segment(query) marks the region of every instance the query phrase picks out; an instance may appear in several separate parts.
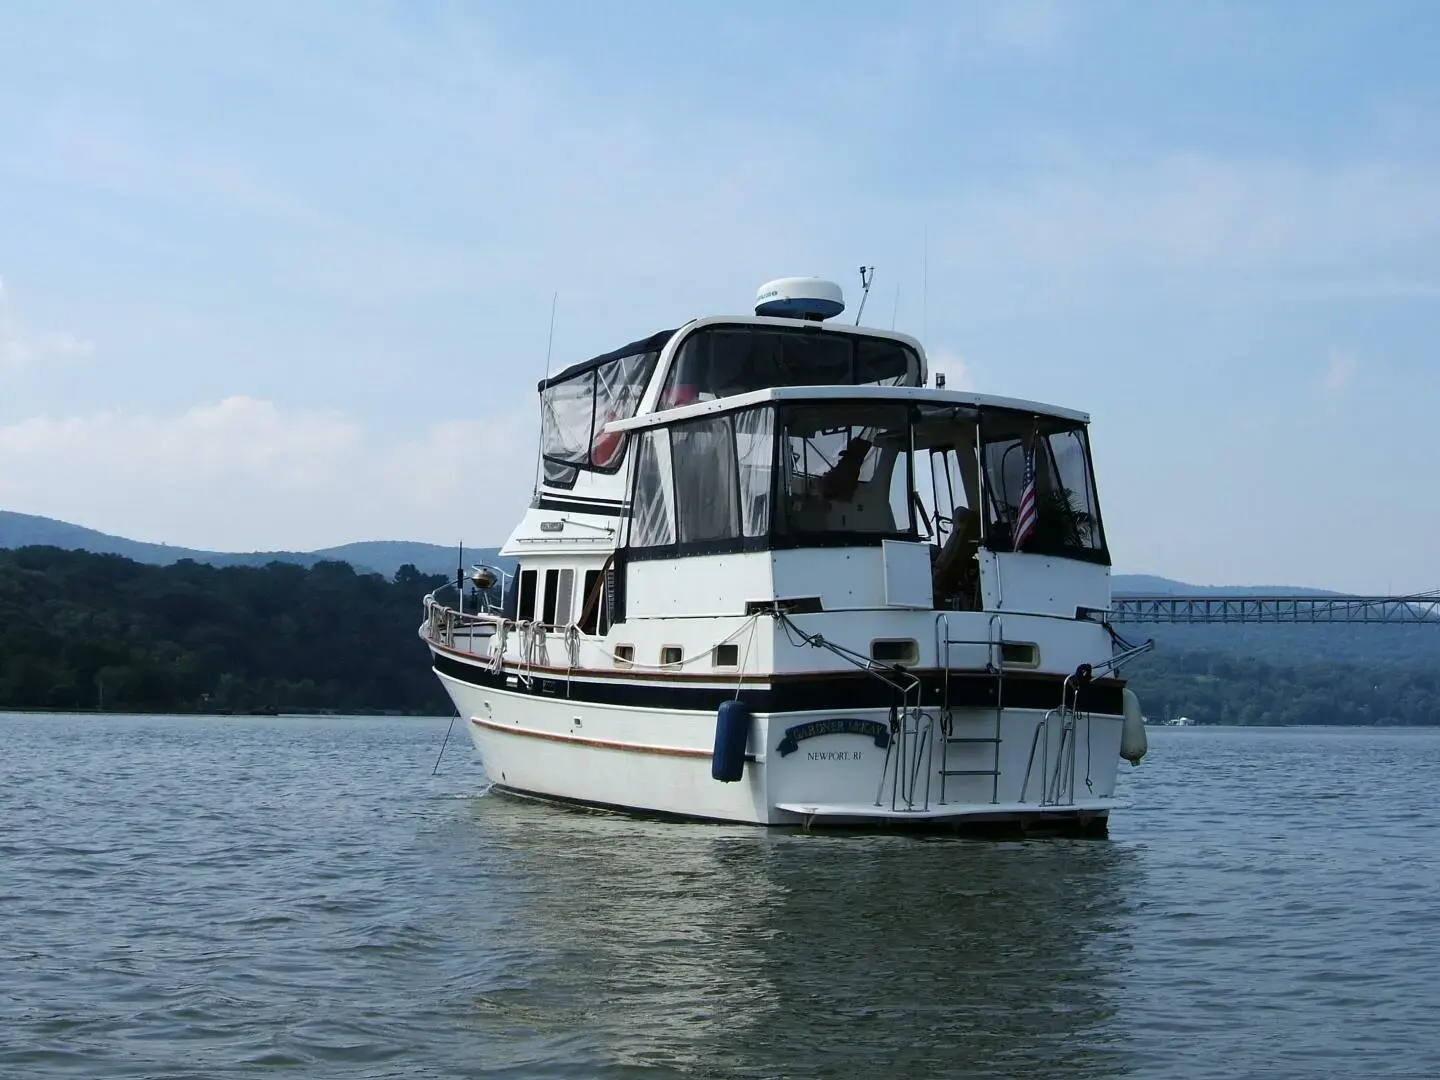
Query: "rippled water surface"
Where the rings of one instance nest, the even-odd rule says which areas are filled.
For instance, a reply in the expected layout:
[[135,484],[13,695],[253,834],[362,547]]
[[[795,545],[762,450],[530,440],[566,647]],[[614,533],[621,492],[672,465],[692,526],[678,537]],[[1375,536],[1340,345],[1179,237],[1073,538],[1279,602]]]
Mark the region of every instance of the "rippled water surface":
[[1440,1077],[1440,731],[1152,729],[1150,758],[1122,778],[1135,807],[1116,816],[1110,841],[991,842],[764,832],[753,828],[660,824],[570,811],[483,793],[483,775],[458,735],[432,778],[446,720],[3,716],[0,732],[0,1076],[213,1077],[281,1074],[322,1077],[1177,1077]]

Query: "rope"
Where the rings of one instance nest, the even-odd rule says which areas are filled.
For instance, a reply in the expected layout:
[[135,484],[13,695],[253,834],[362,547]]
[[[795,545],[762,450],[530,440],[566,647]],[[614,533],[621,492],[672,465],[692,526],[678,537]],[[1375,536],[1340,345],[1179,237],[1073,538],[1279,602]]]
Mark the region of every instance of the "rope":
[[[787,613],[777,610],[775,614],[791,643],[790,634],[791,630],[806,644],[813,648],[824,648],[895,690],[902,698],[921,685],[919,678],[898,665],[882,664],[870,657],[829,641],[819,634],[809,634],[793,622]],[[904,687],[886,677],[885,671],[909,681]]]
[[755,636],[755,630],[758,624],[758,615],[752,615],[749,621],[751,633],[747,638],[745,650],[742,656],[737,677],[734,700],[738,700],[743,687],[744,675],[748,665],[748,659]]
[[[756,613],[748,617],[737,629],[705,649],[690,656],[682,657],[679,661],[669,664],[648,664],[636,662],[632,659],[623,661],[628,668],[651,671],[671,671],[709,658],[716,647],[730,643],[748,630],[753,630],[760,616]],[[612,662],[622,661],[613,651],[603,646],[600,642],[581,638],[582,644],[598,652]],[[747,642],[747,658],[749,646]]]
[[432,776],[437,775],[439,764],[447,745],[455,719],[458,714],[454,714],[451,718],[445,737],[434,767],[432,770]]

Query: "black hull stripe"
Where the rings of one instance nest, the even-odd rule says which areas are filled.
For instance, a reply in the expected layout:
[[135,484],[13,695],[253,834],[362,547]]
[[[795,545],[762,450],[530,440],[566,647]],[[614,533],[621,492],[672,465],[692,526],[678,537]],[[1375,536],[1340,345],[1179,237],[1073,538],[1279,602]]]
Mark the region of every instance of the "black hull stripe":
[[[434,655],[434,671],[471,685],[511,693],[578,702],[711,713],[737,695],[733,686],[700,687],[659,682],[635,683],[535,676],[528,685],[512,673],[495,672],[442,655]],[[824,678],[775,679],[769,687],[744,687],[738,696],[757,714],[885,708],[897,703],[890,688],[865,674],[838,673]],[[1053,709],[1061,704],[1063,678],[1057,675],[1041,676],[1006,676],[1003,681],[1003,706],[1018,709]],[[952,708],[995,708],[997,681],[988,675],[950,675],[948,700]],[[1079,702],[1082,710],[1120,716],[1123,710],[1122,685],[1117,683],[1093,684]],[[938,708],[945,700],[942,675],[923,673],[921,705]]]
[[618,516],[624,504],[618,501],[597,500],[593,501],[576,498],[564,498],[542,494],[535,504],[538,509],[561,512],[580,513],[607,516]]

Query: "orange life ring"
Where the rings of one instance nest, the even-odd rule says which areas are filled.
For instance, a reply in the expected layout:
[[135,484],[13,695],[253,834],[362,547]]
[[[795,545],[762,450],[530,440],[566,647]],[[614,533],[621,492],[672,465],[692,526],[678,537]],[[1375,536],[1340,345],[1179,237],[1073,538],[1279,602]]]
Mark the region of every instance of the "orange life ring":
[[592,441],[591,454],[591,464],[604,469],[615,463],[623,450],[624,434],[620,432],[606,432],[603,426],[615,418],[607,413]]

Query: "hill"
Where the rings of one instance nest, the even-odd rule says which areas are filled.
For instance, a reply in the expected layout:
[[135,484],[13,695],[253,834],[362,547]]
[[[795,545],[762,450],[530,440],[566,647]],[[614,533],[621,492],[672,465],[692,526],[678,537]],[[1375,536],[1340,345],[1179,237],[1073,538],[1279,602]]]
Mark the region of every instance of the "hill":
[[1197,585],[1153,575],[1135,574],[1113,574],[1111,581],[1112,592],[1117,595],[1154,595],[1177,596],[1237,595],[1290,596],[1326,596],[1341,595],[1336,592],[1313,588],[1279,585]]
[[106,709],[113,711],[390,711],[446,714],[451,711],[417,635],[423,596],[447,580],[404,567],[390,581],[377,574],[358,574],[347,563],[320,561],[309,567],[277,561],[261,566],[218,567],[186,561],[158,567],[113,555],[32,547],[0,552],[0,708]]
[[[450,711],[416,635],[422,596],[449,578],[403,567],[390,579],[333,561],[218,567],[187,561],[155,566],[117,556],[32,547],[0,552],[0,707],[164,711],[341,710],[445,713]],[[1440,627],[1294,627],[1160,627],[1161,631],[1265,632],[1293,658],[1283,664],[1264,659],[1256,648],[1178,648],[1164,644],[1125,670],[1150,717],[1187,715],[1205,724],[1440,724]],[[1334,634],[1342,659],[1304,659],[1308,631]],[[1378,664],[1360,659],[1361,653],[1400,652],[1408,636],[1418,662]]]
[[[1440,625],[1160,625],[1120,625],[1125,636],[1137,641],[1153,636],[1158,648],[1128,668],[1150,716],[1186,715],[1210,723],[1321,722],[1320,717],[1345,716],[1352,722],[1435,723],[1430,703],[1437,698],[1424,680],[1440,670]],[[21,548],[35,544],[114,555],[156,566],[185,565],[185,560],[215,568],[258,568],[281,563],[311,570],[338,561],[348,564],[360,578],[371,573],[390,580],[408,563],[425,576],[453,578],[458,551],[437,545],[399,541],[360,542],[309,552],[211,552],[138,542],[46,518],[0,511],[0,548]],[[1115,574],[1111,584],[1116,594],[1207,595],[1221,594],[1336,595],[1319,589],[1290,586],[1199,586],[1158,576]],[[465,551],[465,566],[480,562],[510,565],[492,548]],[[411,628],[401,630],[393,648],[407,649]],[[298,668],[280,680],[289,679],[304,679]],[[252,676],[266,686],[274,674]],[[376,698],[377,707],[397,707]]]
[[[44,545],[69,550],[118,555],[143,563],[163,566],[185,560],[216,566],[261,566],[274,561],[309,567],[323,561],[343,561],[361,571],[392,577],[402,565],[410,564],[425,574],[455,575],[458,549],[431,544],[405,541],[365,541],[312,551],[218,552],[136,541],[54,519],[0,510],[0,550]],[[499,553],[495,548],[466,551],[466,566],[478,561],[493,561]]]
[[[419,542],[387,540],[364,541],[310,551],[219,552],[131,540],[67,522],[39,516],[0,510],[0,549],[45,546],[103,554],[115,554],[148,564],[165,565],[185,560],[216,566],[260,566],[276,560],[309,567],[326,560],[347,562],[358,570],[391,577],[402,565],[411,564],[425,574],[454,575],[459,551],[455,548]],[[1286,586],[1200,586],[1152,575],[1116,573],[1111,580],[1114,592],[1129,594],[1194,595],[1229,593],[1297,595],[1325,595],[1324,591]],[[478,548],[465,553],[465,566],[480,562],[511,564],[500,559],[497,548]]]

